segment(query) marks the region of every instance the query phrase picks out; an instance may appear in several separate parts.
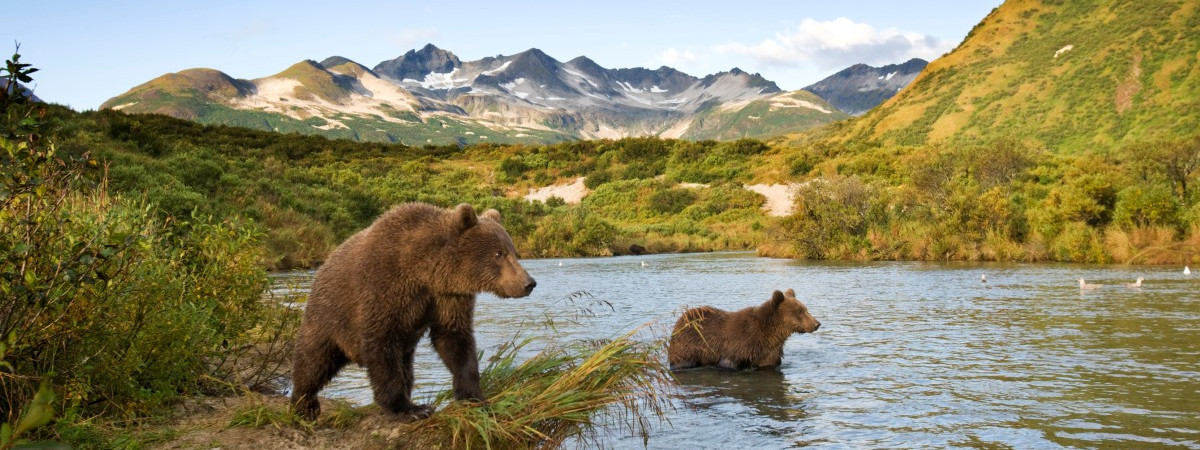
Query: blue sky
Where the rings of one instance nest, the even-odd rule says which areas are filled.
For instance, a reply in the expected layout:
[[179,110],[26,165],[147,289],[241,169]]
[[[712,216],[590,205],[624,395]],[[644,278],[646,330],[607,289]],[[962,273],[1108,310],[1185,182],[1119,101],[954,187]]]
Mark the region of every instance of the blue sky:
[[584,54],[606,68],[670,66],[698,77],[735,68],[760,73],[786,90],[800,89],[857,62],[880,66],[917,57],[932,60],[950,50],[1002,0],[868,1],[864,0],[776,1],[743,0],[672,2],[609,0],[594,2],[566,1],[495,2],[451,1],[284,1],[268,0],[218,1],[2,1],[7,16],[0,51],[7,60],[18,42],[23,61],[41,69],[34,76],[35,93],[43,99],[81,110],[97,108],[102,102],[162,74],[198,67],[216,68],[236,78],[251,79],[273,75],[304,59],[320,60],[337,54],[370,67],[430,43],[452,52],[465,61],[489,56],[513,54],[536,47],[562,62]]

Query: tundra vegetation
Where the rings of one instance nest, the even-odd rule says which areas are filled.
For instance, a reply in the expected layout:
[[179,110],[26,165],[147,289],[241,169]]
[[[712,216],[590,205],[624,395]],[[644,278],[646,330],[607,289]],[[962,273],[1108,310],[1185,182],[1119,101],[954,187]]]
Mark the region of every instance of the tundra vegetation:
[[[243,220],[261,233],[265,264],[272,269],[314,266],[337,243],[396,203],[420,201],[446,206],[462,202],[504,211],[504,223],[523,257],[560,257],[623,254],[635,243],[653,252],[755,250],[764,255],[821,259],[1069,261],[1105,263],[1186,264],[1200,254],[1200,187],[1200,134],[1164,137],[1063,152],[1009,136],[976,143],[854,148],[783,141],[693,141],[649,138],[568,142],[544,146],[496,145],[411,147],[200,125],[156,115],[127,115],[112,111],[75,112],[50,106],[47,120],[57,124],[59,148],[71,155],[86,152],[105,163],[110,190],[139,195],[158,218],[206,216]],[[784,218],[769,217],[761,208],[765,198],[742,187],[754,183],[796,183],[794,211]],[[523,200],[529,189],[569,182],[582,175],[590,192],[579,204],[567,204],[554,197],[544,202]],[[708,187],[685,187],[680,183],[700,183]]]
[[[853,259],[1056,261],[1195,265],[1200,246],[1200,134],[1192,127],[1158,127],[1153,123],[1128,124],[1127,139],[1083,140],[1071,134],[1053,142],[1021,134],[1021,122],[1005,122],[990,134],[949,141],[925,139],[937,118],[922,116],[882,140],[858,139],[847,122],[835,123],[803,139],[706,141],[642,138],[565,142],[549,145],[406,146],[200,125],[159,115],[129,115],[110,110],[77,112],[59,106],[31,103],[12,86],[28,81],[33,70],[15,55],[2,70],[8,86],[0,100],[0,319],[0,448],[39,439],[61,440],[83,447],[134,447],[170,437],[168,432],[134,433],[188,396],[271,388],[281,380],[277,369],[296,322],[294,311],[263,297],[268,269],[314,267],[332,247],[394,204],[415,200],[448,207],[462,202],[503,211],[504,224],[524,258],[621,254],[637,243],[652,252],[758,250],[760,254],[800,258]],[[760,208],[765,198],[742,187],[754,183],[797,183],[793,213],[771,218]],[[577,204],[523,200],[528,189],[582,178],[592,192]],[[572,349],[557,373],[570,374],[603,348]],[[450,429],[512,430],[462,421]],[[652,377],[656,366],[645,365],[627,372]],[[929,83],[958,83],[949,70]],[[496,384],[486,395],[508,391]],[[821,139],[839,133],[847,140]]]

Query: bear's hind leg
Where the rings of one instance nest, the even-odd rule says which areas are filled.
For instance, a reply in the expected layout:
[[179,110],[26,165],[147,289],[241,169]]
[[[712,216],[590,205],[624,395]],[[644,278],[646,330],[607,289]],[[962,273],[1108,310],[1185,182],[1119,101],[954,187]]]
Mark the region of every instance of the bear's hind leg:
[[[293,383],[293,388],[291,400],[294,411],[307,420],[314,420],[320,415],[320,404],[318,398],[318,393],[348,362],[346,355],[331,342],[325,342],[317,350],[302,348],[299,344],[295,354],[292,373]],[[302,358],[298,356],[306,354],[307,358]]]

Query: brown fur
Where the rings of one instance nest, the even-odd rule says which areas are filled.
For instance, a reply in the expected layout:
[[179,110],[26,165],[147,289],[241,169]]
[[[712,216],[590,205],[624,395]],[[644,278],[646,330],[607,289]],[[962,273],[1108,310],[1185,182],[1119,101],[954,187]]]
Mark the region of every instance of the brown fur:
[[403,420],[426,417],[432,411],[411,401],[414,351],[419,340],[428,331],[434,348],[450,371],[456,400],[482,400],[473,325],[475,294],[487,291],[506,298],[528,296],[536,284],[519,263],[510,237],[501,226],[499,213],[491,209],[478,216],[470,205],[462,204],[451,210],[411,202],[394,208],[337,247],[317,272],[296,341],[294,356],[292,403],[300,415],[313,420],[321,410],[316,394],[350,361],[367,369],[376,404]]
[[771,299],[761,305],[731,312],[707,306],[689,309],[684,312],[675,325],[668,347],[668,361],[672,370],[684,369],[699,366],[717,366],[733,370],[777,366],[781,364],[784,343],[792,333],[814,333],[821,325],[808,311],[804,304],[796,299],[794,291],[790,289],[785,293],[775,290]]

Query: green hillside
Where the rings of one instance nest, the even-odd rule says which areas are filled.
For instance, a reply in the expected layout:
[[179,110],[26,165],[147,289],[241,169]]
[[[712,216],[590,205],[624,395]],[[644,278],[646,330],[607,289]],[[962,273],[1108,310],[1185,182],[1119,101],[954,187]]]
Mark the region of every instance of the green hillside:
[[931,63],[906,90],[851,124],[828,133],[819,133],[797,139],[857,146],[919,146],[937,143],[980,143],[999,137],[1014,138],[1056,151],[1072,152],[1195,133],[1200,103],[1200,73],[1197,58],[1200,48],[1200,3],[1184,0],[1106,1],[1057,1],[1009,0],[974,28],[958,49]]
[[186,70],[161,76],[134,88],[122,95],[111,99],[101,105],[101,109],[120,109],[132,108],[131,111],[160,114],[192,120],[196,120],[207,116],[216,104],[247,95],[253,88],[248,81],[234,79],[219,71],[201,68]]
[[766,99],[756,100],[733,108],[725,107],[712,107],[697,115],[683,138],[699,140],[709,139],[718,140],[733,140],[743,138],[766,138],[816,128],[829,123],[850,117],[816,95],[806,91],[791,91]]
[[760,173],[806,182],[797,193],[796,212],[770,230],[765,253],[810,258],[991,260],[1048,260],[1105,262],[1193,264],[1200,255],[1200,141],[1200,32],[1200,2],[1179,0],[1116,1],[1009,0],[989,14],[954,51],[933,62],[902,92],[864,116],[775,141],[774,163],[759,168]]

